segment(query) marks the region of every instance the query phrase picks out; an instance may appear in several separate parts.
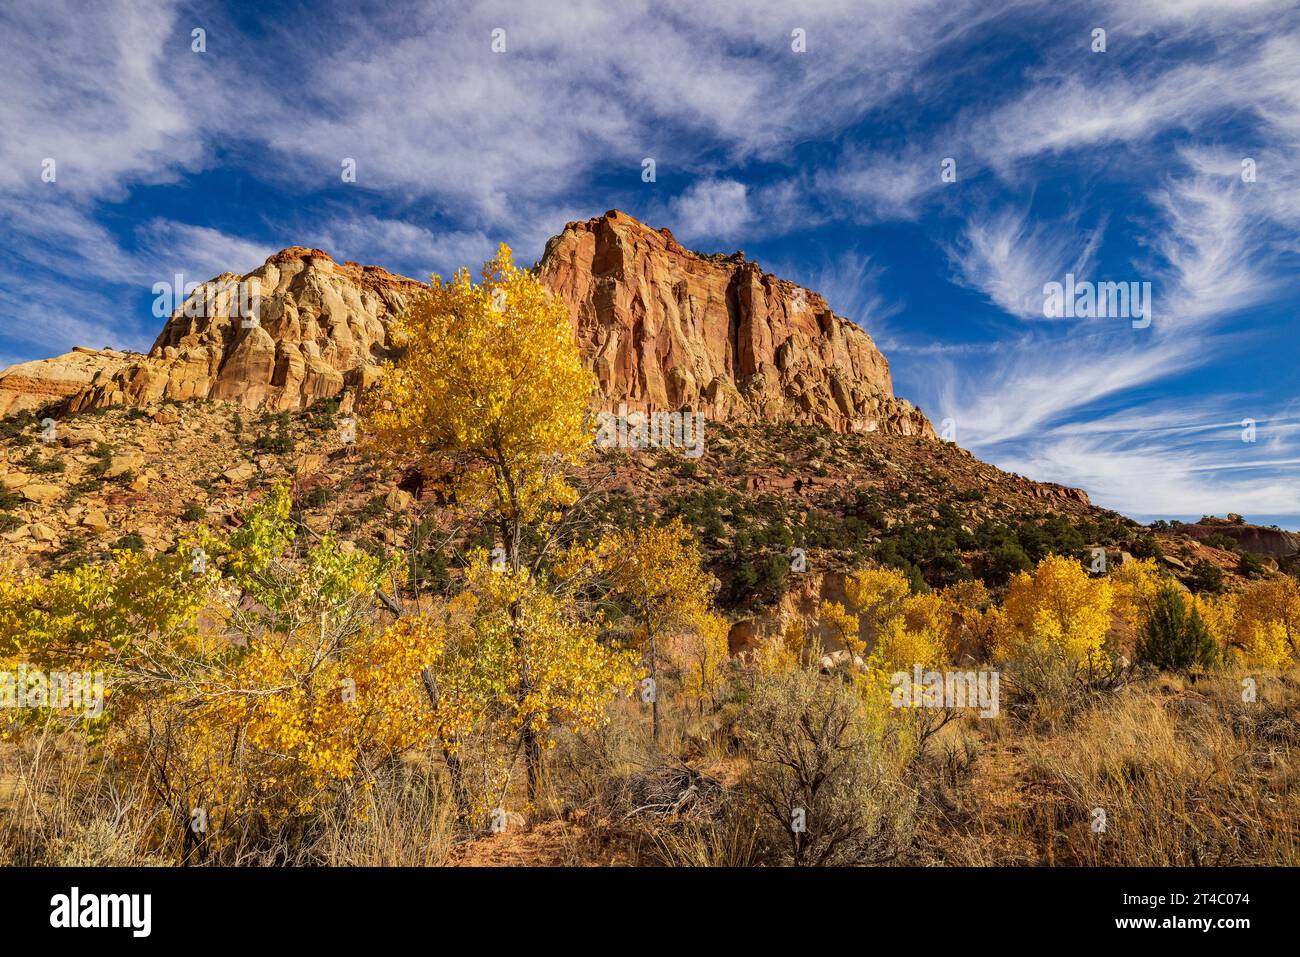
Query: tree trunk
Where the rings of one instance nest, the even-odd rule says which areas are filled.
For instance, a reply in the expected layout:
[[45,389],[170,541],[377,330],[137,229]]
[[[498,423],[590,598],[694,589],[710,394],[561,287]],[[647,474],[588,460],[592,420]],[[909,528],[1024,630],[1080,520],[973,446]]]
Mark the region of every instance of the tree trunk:
[[541,747],[539,738],[531,724],[522,729],[522,738],[527,774],[527,788],[528,800],[531,805],[536,805],[540,792],[541,756]]
[[656,642],[652,634],[649,643],[651,688],[652,686],[652,740],[657,749],[660,737],[659,696],[659,689],[657,677],[657,665]]
[[[466,821],[470,808],[470,798],[464,783],[463,768],[458,755],[443,745],[441,750],[448,768],[452,786],[453,798],[457,806],[457,818],[462,823]],[[439,700],[439,691],[431,668],[427,667],[422,670],[422,680],[433,710],[437,711]]]

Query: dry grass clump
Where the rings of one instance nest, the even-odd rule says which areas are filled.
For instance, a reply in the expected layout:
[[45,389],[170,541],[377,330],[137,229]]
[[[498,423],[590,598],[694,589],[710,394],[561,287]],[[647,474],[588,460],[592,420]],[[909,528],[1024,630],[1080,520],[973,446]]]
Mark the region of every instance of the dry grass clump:
[[369,785],[289,828],[224,845],[212,856],[203,855],[201,837],[186,843],[176,837],[184,831],[169,815],[164,821],[138,793],[145,780],[120,769],[114,771],[93,758],[82,737],[54,732],[29,737],[0,753],[0,866],[168,866],[176,863],[238,865],[424,866],[445,864],[457,835],[453,803],[445,793],[444,777],[429,763],[405,763],[387,769]]
[[1095,707],[1071,730],[1056,737],[1032,739],[1028,747],[1030,779],[1038,793],[1035,814],[1048,862],[1137,866],[1294,864],[1298,861],[1295,830],[1300,801],[1295,755],[1285,740],[1295,726],[1280,702],[1246,704],[1221,693],[1175,695],[1134,687],[1108,707]]
[[0,864],[7,866],[153,866],[171,863],[151,848],[151,840],[160,823],[139,810],[143,803],[136,798],[141,782],[135,775],[113,773],[93,758],[83,738],[49,731],[28,736],[19,744],[5,745],[0,753]]
[[356,806],[350,814],[331,812],[318,822],[311,843],[297,851],[292,862],[296,864],[319,864],[333,866],[441,866],[447,863],[457,836],[456,806],[447,791],[446,779],[426,762],[402,764],[391,768],[356,798]]
[[982,749],[968,773],[944,776],[933,760],[921,771],[930,781],[921,828],[927,846],[917,848],[923,859],[950,864],[1136,866],[1295,865],[1299,860],[1300,793],[1296,747],[1300,740],[1295,675],[1257,679],[1258,700],[1242,701],[1242,675],[1217,673],[1194,680],[1166,675],[1149,676],[1079,705],[1067,722],[1041,722],[1033,713],[985,722],[971,719],[956,734],[974,733]]
[[668,866],[699,867],[749,867],[763,864],[766,856],[762,840],[759,819],[746,811],[738,801],[722,807],[721,813],[710,820],[702,821],[690,820],[661,828],[653,833],[654,842],[646,854],[646,862]]

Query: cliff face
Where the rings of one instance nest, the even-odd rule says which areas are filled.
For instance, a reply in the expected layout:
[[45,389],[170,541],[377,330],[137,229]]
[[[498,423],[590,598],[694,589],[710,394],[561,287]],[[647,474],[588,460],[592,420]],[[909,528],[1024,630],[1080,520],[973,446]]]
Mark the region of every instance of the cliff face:
[[922,412],[893,396],[888,362],[861,328],[833,313],[820,295],[766,273],[739,253],[729,256],[703,256],[683,248],[666,229],[655,231],[623,213],[613,211],[593,220],[571,223],[548,243],[538,269],[543,280],[569,306],[582,356],[595,374],[606,403],[643,411],[691,409],[718,420],[818,423],[839,431],[934,435]]
[[[373,381],[377,363],[387,355],[388,323],[423,286],[417,282],[373,266],[335,263],[324,251],[294,247],[279,252],[258,269],[246,275],[222,274],[194,291],[168,321],[148,354],[74,397],[69,404],[71,411],[117,404],[141,405],[162,399],[214,398],[234,401],[250,408],[297,409],[323,398],[350,397]],[[255,321],[249,321],[240,305],[251,297],[249,289],[256,290],[259,303]]]
[[96,384],[104,383],[139,356],[113,350],[97,350],[78,347],[72,351],[53,358],[20,363],[0,371],[0,417],[22,411],[32,411],[72,399]]
[[[764,272],[741,254],[705,256],[684,249],[667,230],[655,230],[620,212],[570,225],[548,243],[538,269],[540,277],[569,307],[580,352],[598,379],[606,406],[645,411],[692,410],[716,420],[818,423],[839,431],[933,436],[933,429],[920,411],[893,396],[888,363],[862,328],[833,314],[821,296]],[[424,286],[378,267],[336,262],[322,250],[293,247],[280,252],[248,275],[222,274],[195,290],[171,316],[147,356],[83,350],[0,372],[0,414],[59,401],[69,411],[197,398],[227,399],[249,408],[300,409],[322,398],[342,398],[345,408],[375,379],[378,363],[388,355],[388,324]],[[240,312],[254,289],[260,306],[254,323]]]
[[1236,524],[1228,521],[1211,519],[1197,524],[1188,524],[1177,526],[1180,533],[1201,541],[1213,538],[1228,538],[1235,542],[1239,550],[1277,559],[1285,559],[1300,554],[1300,535],[1275,528],[1250,524]]

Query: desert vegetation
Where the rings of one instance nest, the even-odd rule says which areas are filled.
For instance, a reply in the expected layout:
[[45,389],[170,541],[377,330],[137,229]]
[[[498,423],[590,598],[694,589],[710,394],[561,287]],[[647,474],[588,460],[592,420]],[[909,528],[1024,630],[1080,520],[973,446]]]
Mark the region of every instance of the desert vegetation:
[[[969,526],[953,507],[891,526],[886,492],[853,500],[853,520],[882,534],[835,557],[844,570],[844,594],[732,648],[730,614],[762,587],[772,605],[792,575],[787,549],[820,533],[833,547],[842,530],[773,512],[733,534],[710,496],[688,492],[660,511],[602,509],[590,417],[591,380],[574,349],[567,311],[503,248],[476,283],[463,271],[416,301],[393,328],[400,355],[368,398],[358,451],[434,490],[402,548],[344,540],[345,524],[388,514],[382,495],[324,530],[304,521],[304,510],[330,505],[332,493],[282,482],[250,486],[248,506],[224,524],[190,503],[176,546],[160,553],[121,538],[107,557],[0,577],[0,664],[29,706],[5,710],[0,760],[0,861],[10,864],[665,864],[669,865],[1112,864],[1300,864],[1296,843],[1300,589],[1294,576],[1262,567],[1232,587],[1202,571],[1189,590],[1158,561],[1159,547],[1125,527],[1136,548],[1119,563],[1088,564],[1092,535],[1062,519]],[[102,709],[59,708],[46,674],[102,675]],[[293,448],[290,418],[267,416],[250,444],[271,455]],[[945,675],[994,676],[992,701],[952,701]],[[710,551],[738,555],[724,581],[711,570]],[[900,678],[934,674],[923,692],[900,693]],[[310,427],[329,430],[338,409],[321,407]]]

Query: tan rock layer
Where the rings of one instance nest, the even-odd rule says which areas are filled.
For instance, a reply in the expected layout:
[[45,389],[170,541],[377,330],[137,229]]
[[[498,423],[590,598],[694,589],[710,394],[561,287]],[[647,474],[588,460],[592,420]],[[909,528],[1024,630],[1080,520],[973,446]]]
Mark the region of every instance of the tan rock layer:
[[131,354],[112,350],[94,350],[79,347],[70,352],[54,358],[17,364],[0,372],[0,417],[26,410],[33,411],[83,392],[96,383],[106,381],[135,358]]
[[[85,390],[68,403],[72,411],[115,404],[140,405],[163,399],[213,398],[237,402],[249,408],[300,409],[319,399],[351,395],[374,380],[376,364],[388,355],[388,323],[424,285],[373,266],[363,267],[350,262],[339,265],[321,250],[292,247],[272,256],[262,267],[242,277],[226,273],[199,287],[169,319],[147,357],[141,357],[105,382]],[[259,306],[254,322],[240,312],[238,282],[257,290]]]

